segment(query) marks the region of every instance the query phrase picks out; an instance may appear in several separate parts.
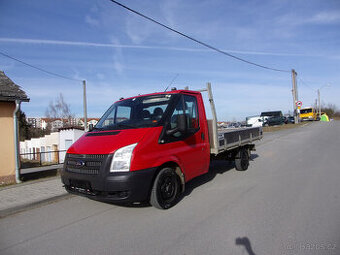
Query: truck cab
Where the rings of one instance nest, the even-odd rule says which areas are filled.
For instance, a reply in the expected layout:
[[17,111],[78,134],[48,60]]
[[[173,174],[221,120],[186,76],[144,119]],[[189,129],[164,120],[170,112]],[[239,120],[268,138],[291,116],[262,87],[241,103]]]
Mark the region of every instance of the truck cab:
[[317,119],[317,114],[314,108],[313,107],[310,107],[306,108],[300,109],[300,119],[303,121],[313,121]]

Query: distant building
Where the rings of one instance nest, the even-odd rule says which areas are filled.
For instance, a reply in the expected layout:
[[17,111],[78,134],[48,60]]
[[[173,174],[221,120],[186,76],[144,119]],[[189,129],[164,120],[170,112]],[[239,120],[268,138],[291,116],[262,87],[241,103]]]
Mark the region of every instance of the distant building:
[[98,123],[99,119],[91,119],[87,122],[89,126],[91,124],[94,126]]
[[[100,118],[88,118],[87,121],[87,125],[91,124],[96,125],[98,123],[99,119]],[[84,127],[84,119],[82,118],[80,118],[78,124],[78,126]]]
[[39,128],[40,126],[39,120],[42,120],[39,118],[27,118],[26,120],[28,124],[29,124],[33,127],[35,128]]
[[52,130],[52,131],[56,131],[58,128],[62,128],[64,126],[63,123],[64,122],[59,119],[45,118],[35,117],[27,117],[26,119],[27,123],[31,125],[34,128],[39,128],[45,130],[50,122]]
[[18,179],[18,167],[19,163],[18,158],[19,150],[18,146],[19,142],[18,135],[18,129],[17,116],[14,114],[19,110],[21,102],[28,102],[29,99],[24,91],[9,78],[5,74],[3,71],[0,71],[0,130],[1,128],[0,137],[0,185],[15,182],[17,172],[17,181]]
[[[49,118],[31,117],[27,117],[27,122],[35,128],[46,129],[48,125],[50,125],[51,131],[55,132],[62,128],[79,127],[84,127],[84,120],[83,118],[79,118],[59,119]],[[99,120],[99,118],[88,118],[87,121],[87,125],[96,125]]]
[[51,126],[51,128],[52,132],[64,127],[64,121],[61,119],[56,119],[50,122]]

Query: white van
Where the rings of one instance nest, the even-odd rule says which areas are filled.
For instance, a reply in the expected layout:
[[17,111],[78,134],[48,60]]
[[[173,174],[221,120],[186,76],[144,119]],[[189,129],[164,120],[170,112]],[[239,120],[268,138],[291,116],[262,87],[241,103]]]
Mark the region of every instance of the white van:
[[266,118],[268,117],[254,116],[248,116],[250,117],[246,117],[246,123],[248,127],[262,127],[264,120],[268,119]]

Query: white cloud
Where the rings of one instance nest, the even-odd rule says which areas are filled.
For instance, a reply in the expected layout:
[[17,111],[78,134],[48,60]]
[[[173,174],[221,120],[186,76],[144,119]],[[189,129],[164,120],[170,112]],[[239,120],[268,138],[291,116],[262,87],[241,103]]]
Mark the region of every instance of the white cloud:
[[306,20],[307,23],[322,24],[326,24],[339,23],[340,21],[340,12],[338,11],[324,11],[316,14],[311,18]]
[[86,15],[85,18],[85,22],[93,26],[98,26],[99,24],[99,20],[98,20],[94,18],[89,15]]
[[113,66],[116,72],[121,75],[123,73],[124,69],[124,65],[116,58],[114,58],[114,61]]
[[338,11],[322,11],[320,12],[313,14],[315,15],[302,14],[296,15],[298,14],[288,14],[278,17],[277,21],[278,23],[283,25],[284,26],[296,26],[312,24],[320,25],[325,24],[332,24],[339,23],[340,21],[340,12]]
[[134,44],[140,44],[142,43],[150,37],[153,33],[155,26],[154,28],[155,25],[145,21],[141,17],[130,14],[126,16],[126,22],[125,26],[126,30],[125,30],[127,35]]
[[101,73],[97,73],[96,76],[99,80],[104,80],[105,79],[105,75]]
[[7,60],[7,63],[1,63],[0,61],[1,70],[4,71],[10,70],[14,68],[15,66],[15,62],[14,60],[12,61],[12,60],[8,62]]
[[176,20],[178,20],[178,19],[175,15],[175,14],[177,11],[177,7],[178,7],[180,3],[179,4],[178,0],[165,0],[167,1],[162,1],[160,7],[162,14],[163,14],[166,21],[166,25],[170,26],[171,27],[176,27]]
[[[116,73],[120,75],[123,74],[124,70],[124,66],[123,61],[124,63],[124,58],[122,48],[118,47],[114,49],[113,64],[113,68],[115,69]],[[120,44],[119,40],[113,37],[112,36],[111,41],[114,45],[118,45]]]
[[[13,38],[0,38],[0,42],[7,43],[38,44],[57,45],[70,46],[93,47],[98,47],[122,49],[126,48],[127,49],[139,49],[162,50],[174,51],[197,52],[207,52],[212,50],[202,47],[196,48],[174,47],[147,45],[122,44],[117,40],[111,40],[111,43],[101,43],[78,41],[50,40],[40,39]],[[319,54],[314,54],[292,53],[269,52],[259,51],[248,51],[225,49],[221,49],[229,53],[233,53],[247,55],[254,55],[289,56],[316,57],[330,57],[334,58],[334,55],[330,56]],[[136,41],[142,41],[142,39],[135,37]]]

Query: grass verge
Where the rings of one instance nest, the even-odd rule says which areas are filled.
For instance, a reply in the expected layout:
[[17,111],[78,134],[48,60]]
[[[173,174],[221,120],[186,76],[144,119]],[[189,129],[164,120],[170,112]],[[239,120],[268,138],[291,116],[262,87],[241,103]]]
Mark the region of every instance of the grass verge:
[[309,122],[300,122],[302,123],[294,124],[286,124],[275,126],[263,127],[263,132],[273,132],[287,129],[291,129],[295,128],[300,127],[307,124],[307,125],[311,123]]

